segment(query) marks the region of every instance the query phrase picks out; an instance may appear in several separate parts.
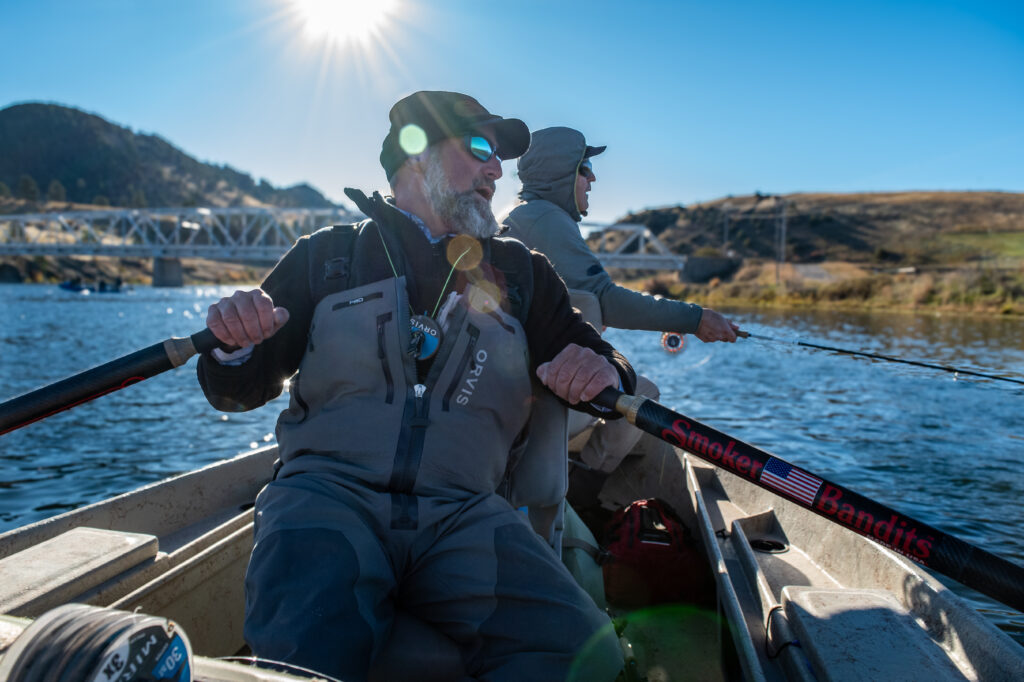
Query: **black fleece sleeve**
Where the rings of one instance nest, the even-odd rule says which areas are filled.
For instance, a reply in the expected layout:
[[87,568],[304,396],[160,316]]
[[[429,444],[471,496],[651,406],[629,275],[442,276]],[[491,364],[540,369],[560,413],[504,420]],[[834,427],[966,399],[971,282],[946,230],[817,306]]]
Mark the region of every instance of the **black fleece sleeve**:
[[[572,308],[567,288],[544,255],[531,251],[531,260],[533,268],[534,288],[531,306],[526,322],[526,333],[533,365],[530,370],[535,372],[538,366],[551,360],[570,343],[589,348],[606,358],[619,374],[624,392],[631,394],[635,391],[636,375],[626,358],[603,339],[595,328],[584,321],[579,312]],[[617,418],[619,414],[603,412],[587,405],[571,406],[579,410],[582,406],[588,413],[606,418]]]
[[308,265],[308,238],[302,238],[282,258],[259,287],[271,297],[275,306],[284,307],[289,313],[289,320],[274,336],[255,347],[246,362],[236,366],[222,365],[208,354],[200,356],[197,368],[198,380],[210,404],[220,411],[239,412],[254,409],[277,397],[283,390],[285,381],[295,373],[302,359],[314,308],[309,288]]

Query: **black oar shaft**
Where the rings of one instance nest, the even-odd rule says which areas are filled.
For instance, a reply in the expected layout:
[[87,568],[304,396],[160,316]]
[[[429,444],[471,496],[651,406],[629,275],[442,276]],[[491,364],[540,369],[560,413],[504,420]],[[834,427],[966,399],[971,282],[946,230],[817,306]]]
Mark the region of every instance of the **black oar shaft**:
[[1020,566],[793,465],[777,457],[645,398],[626,395],[612,389],[606,389],[593,402],[620,412],[640,429],[849,529],[1018,610],[1024,611],[1024,567]]
[[828,346],[797,340],[792,341],[741,331],[737,336],[747,337],[782,343],[786,343],[814,349],[840,353],[849,355],[865,357],[949,372],[1020,384],[1024,384],[1024,380],[1015,379],[956,367],[905,359],[887,355]]
[[180,338],[174,337],[12,399],[0,404],[0,435],[14,430],[182,365],[195,354],[208,351],[217,345],[217,340],[208,328],[188,337]]

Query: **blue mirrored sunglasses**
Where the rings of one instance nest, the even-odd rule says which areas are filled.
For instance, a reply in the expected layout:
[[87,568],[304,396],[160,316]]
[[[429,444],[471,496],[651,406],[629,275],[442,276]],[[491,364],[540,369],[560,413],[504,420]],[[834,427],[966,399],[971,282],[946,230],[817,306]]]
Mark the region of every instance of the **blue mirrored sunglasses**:
[[467,149],[472,156],[482,162],[487,162],[494,156],[498,154],[497,148],[492,146],[491,142],[484,137],[468,135],[464,137],[464,142]]
[[582,161],[579,166],[578,171],[579,175],[589,176],[593,175],[592,164],[591,159],[587,158]]

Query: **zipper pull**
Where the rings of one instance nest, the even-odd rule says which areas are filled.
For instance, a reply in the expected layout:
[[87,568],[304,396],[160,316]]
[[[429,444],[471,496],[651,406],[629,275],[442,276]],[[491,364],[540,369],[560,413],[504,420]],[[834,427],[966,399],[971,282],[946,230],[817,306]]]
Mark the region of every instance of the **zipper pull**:
[[423,384],[414,384],[414,391],[416,401],[414,407],[414,413],[409,421],[409,425],[414,428],[425,429],[430,423],[425,415],[428,406],[422,399],[426,391],[426,386]]

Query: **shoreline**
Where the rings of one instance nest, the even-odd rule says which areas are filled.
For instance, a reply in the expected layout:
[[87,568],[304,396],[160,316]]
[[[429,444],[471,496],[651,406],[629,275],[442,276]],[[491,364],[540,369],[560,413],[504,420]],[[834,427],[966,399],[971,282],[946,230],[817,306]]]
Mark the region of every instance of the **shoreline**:
[[[748,262],[728,280],[713,279],[705,283],[681,282],[675,272],[637,277],[612,276],[617,283],[632,289],[677,300],[691,301],[711,308],[809,309],[973,315],[1018,318],[1024,317],[1024,265],[1005,267],[974,265],[938,270],[918,270],[889,273],[872,272],[867,265],[836,261],[813,264],[784,264],[777,273],[774,261]],[[113,280],[119,276],[128,285],[150,285],[153,266],[148,259],[123,259],[88,256],[44,257],[0,256],[0,283],[57,284],[79,276],[83,281]],[[186,285],[222,285],[257,286],[272,266],[190,259],[182,259]]]
[[[676,275],[660,275],[624,282],[626,286],[655,295],[698,303],[711,308],[739,307],[770,309],[814,309],[947,314],[966,314],[993,317],[1024,317],[1024,267],[1004,268],[976,265],[933,271],[908,271],[893,273],[871,272],[854,264],[837,262],[816,265],[784,264],[777,284],[775,263],[753,263],[745,266],[728,281],[712,280],[706,283],[681,283]],[[800,268],[814,269],[814,277],[805,276]]]
[[[78,277],[84,282],[109,281],[119,278],[127,285],[150,285],[152,281],[152,259],[127,259],[99,256],[1,256],[0,261],[0,283],[14,283],[56,284]],[[268,266],[200,259],[181,259],[185,285],[235,285],[258,284],[273,266]]]

